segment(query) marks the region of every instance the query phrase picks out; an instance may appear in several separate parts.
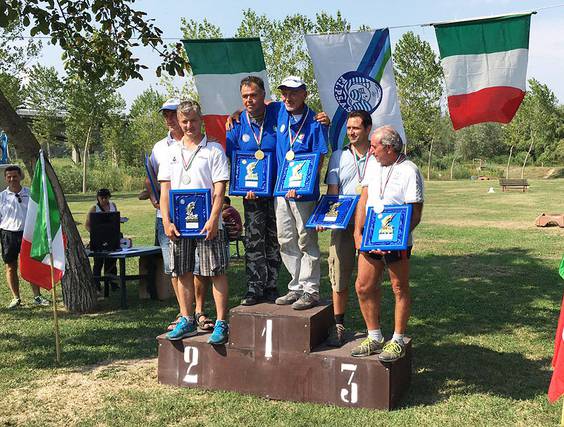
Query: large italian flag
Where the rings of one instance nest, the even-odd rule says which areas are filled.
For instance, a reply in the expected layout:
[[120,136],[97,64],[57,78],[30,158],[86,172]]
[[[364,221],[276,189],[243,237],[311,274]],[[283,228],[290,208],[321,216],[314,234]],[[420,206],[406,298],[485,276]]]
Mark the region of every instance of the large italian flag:
[[58,205],[50,182],[45,173],[45,166],[42,151],[36,165],[30,192],[30,198],[25,223],[20,256],[20,267],[22,278],[31,283],[51,290],[50,252],[53,256],[54,276],[55,283],[61,280],[65,269],[65,260],[63,236]]
[[489,122],[507,123],[511,121],[524,98],[528,57],[530,14],[523,14],[468,21],[434,24],[445,77],[449,110],[454,129],[459,129],[476,123]]
[[221,142],[225,146],[226,131],[225,124],[228,115],[242,108],[242,104],[240,92],[240,83],[243,78],[252,75],[262,78],[265,84],[266,97],[270,97],[264,58],[259,38],[235,38],[231,39],[211,39],[183,40],[190,64],[199,96],[206,129],[206,134]]

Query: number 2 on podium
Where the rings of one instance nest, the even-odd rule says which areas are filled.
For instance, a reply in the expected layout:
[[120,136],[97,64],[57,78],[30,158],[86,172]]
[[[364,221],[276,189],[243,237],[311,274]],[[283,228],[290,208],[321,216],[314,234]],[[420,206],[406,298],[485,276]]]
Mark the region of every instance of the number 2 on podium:
[[358,384],[352,381],[357,368],[357,365],[345,363],[341,363],[341,373],[346,371],[351,372],[350,376],[346,384],[350,386],[350,390],[346,388],[342,388],[340,394],[342,401],[353,404],[358,402]]
[[198,384],[198,374],[190,374],[191,369],[196,367],[198,365],[199,357],[199,353],[198,348],[194,347],[186,346],[184,349],[184,362],[189,364],[187,369],[186,374],[183,379],[183,382],[191,384]]

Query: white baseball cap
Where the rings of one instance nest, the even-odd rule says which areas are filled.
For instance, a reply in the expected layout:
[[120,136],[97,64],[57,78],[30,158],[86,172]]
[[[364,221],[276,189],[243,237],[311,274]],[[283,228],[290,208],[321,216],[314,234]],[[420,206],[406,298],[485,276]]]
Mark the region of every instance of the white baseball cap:
[[278,89],[286,88],[295,89],[301,88],[306,89],[306,85],[304,81],[300,78],[296,76],[286,76],[278,87]]
[[166,100],[162,106],[159,110],[159,112],[163,111],[164,110],[176,111],[179,104],[180,104],[180,100],[176,98],[173,98]]

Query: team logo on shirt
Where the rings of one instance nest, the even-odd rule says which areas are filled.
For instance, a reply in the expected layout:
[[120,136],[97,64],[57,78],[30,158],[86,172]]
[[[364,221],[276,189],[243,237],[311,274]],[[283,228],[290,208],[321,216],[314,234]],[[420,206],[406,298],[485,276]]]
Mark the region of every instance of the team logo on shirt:
[[304,132],[303,134],[302,132],[300,135],[299,133],[298,139],[300,143],[304,141],[303,140],[305,136]]
[[282,124],[279,129],[281,134],[282,133],[286,130],[284,129],[286,129],[285,124]]
[[375,111],[381,103],[383,91],[379,83],[368,75],[355,71],[349,71],[340,76],[337,80],[334,87],[334,95],[337,102],[345,111],[350,112],[354,110],[363,110],[371,113]]
[[250,141],[250,136],[247,134],[243,134],[242,137],[242,141],[246,143]]

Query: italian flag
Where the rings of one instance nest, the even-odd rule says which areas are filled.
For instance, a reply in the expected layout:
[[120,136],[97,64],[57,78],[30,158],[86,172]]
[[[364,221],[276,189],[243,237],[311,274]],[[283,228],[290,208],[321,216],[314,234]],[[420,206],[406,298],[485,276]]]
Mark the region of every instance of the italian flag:
[[226,136],[225,123],[228,116],[243,107],[240,92],[240,83],[243,78],[252,75],[262,78],[265,84],[266,95],[269,99],[268,81],[262,48],[259,38],[235,38],[231,39],[211,39],[183,40],[184,46],[188,56],[200,100],[207,135],[221,142],[224,147]]
[[454,129],[458,129],[474,124],[485,122],[494,122],[507,123],[511,121],[524,98],[528,57],[530,14],[521,14],[476,20],[439,24],[435,24],[435,28],[446,85],[449,110]]
[[58,205],[50,182],[46,175],[43,153],[40,151],[40,158],[37,162],[30,191],[30,198],[24,228],[20,257],[20,267],[22,278],[31,283],[47,289],[52,288],[50,265],[50,254],[53,254],[54,283],[60,281],[64,273],[65,267],[65,260],[63,236]]

